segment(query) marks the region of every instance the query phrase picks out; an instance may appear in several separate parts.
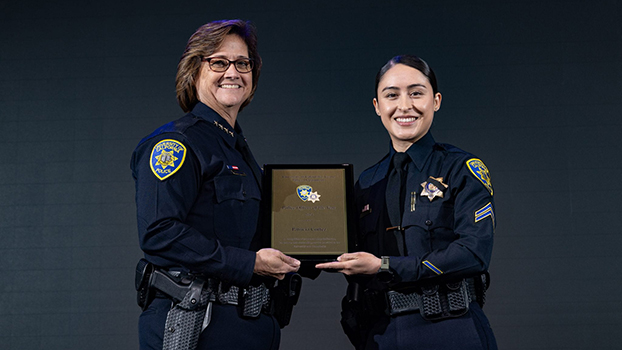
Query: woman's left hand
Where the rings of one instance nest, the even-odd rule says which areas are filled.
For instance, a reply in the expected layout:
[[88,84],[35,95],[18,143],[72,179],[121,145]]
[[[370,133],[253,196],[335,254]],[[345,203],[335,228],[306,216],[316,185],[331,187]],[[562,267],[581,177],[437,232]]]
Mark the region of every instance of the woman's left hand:
[[336,262],[333,262],[317,264],[315,267],[319,269],[325,269],[336,270],[347,275],[364,274],[376,274],[381,266],[381,260],[372,254],[365,252],[357,252],[355,253],[347,253],[338,257]]

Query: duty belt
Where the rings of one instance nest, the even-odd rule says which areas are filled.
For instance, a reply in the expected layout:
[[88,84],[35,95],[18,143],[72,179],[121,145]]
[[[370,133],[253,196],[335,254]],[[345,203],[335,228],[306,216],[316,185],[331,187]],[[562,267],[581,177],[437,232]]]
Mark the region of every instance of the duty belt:
[[[237,305],[242,317],[257,318],[262,313],[274,316],[282,328],[289,324],[293,307],[298,301],[302,281],[300,275],[294,273],[286,275],[284,279],[277,281],[269,287],[264,284],[242,288],[228,284],[212,278],[206,278],[201,275],[188,274],[180,271],[166,270],[153,265],[143,258],[139,260],[136,269],[135,285],[137,292],[137,303],[145,311],[155,297],[167,298],[172,300],[172,308],[193,310],[203,305],[205,312],[203,328],[207,327],[210,321],[212,304]],[[188,320],[188,316],[184,315],[184,320]]]
[[195,350],[201,333],[210,323],[213,303],[240,305],[243,317],[258,318],[262,311],[271,315],[274,309],[270,307],[269,289],[263,284],[242,289],[234,286],[228,286],[218,280],[176,271],[168,271],[156,267],[144,259],[140,259],[136,269],[136,284],[138,303],[145,311],[153,298],[159,296],[168,298],[173,301],[166,318],[162,350]]
[[[239,305],[243,307],[243,315],[249,317],[257,317],[263,311],[267,313],[270,311],[268,306],[270,301],[269,290],[263,283],[258,286],[250,286],[242,289],[236,286],[227,286],[222,282],[216,279],[210,278],[204,279],[199,276],[184,273],[179,271],[163,270],[155,268],[149,272],[148,284],[147,288],[153,288],[157,297],[163,297],[172,299],[174,303],[178,303],[182,301],[190,289],[193,281],[200,280],[204,281],[204,288],[210,292],[209,301],[227,305]],[[146,300],[142,306],[145,309],[148,303]]]
[[[226,284],[216,279],[208,278],[206,281],[206,287],[212,292],[208,301],[226,305],[239,305],[243,306],[243,315],[250,317],[257,317],[261,311],[266,311],[270,300],[269,295],[269,289],[263,284],[256,286],[249,286],[245,288],[240,288],[236,286],[226,286]],[[162,292],[176,301],[183,299],[189,287],[174,281],[166,276],[167,274],[173,277],[184,279],[194,279],[199,277],[182,273],[178,271],[171,271],[161,272],[156,270],[154,274],[153,287]]]
[[[445,293],[440,292],[441,285],[436,285],[429,288],[422,288],[420,293],[415,292],[407,293],[403,293],[390,289],[387,293],[389,313],[391,316],[409,312],[420,311],[426,315],[434,315],[449,312],[458,312],[471,302],[477,300],[475,290],[473,279],[466,279],[459,282],[443,285],[446,289]],[[445,301],[447,305],[444,308]]]
[[365,297],[368,310],[375,310],[380,313],[395,316],[408,313],[420,312],[423,318],[429,320],[439,320],[449,318],[462,316],[468,312],[470,303],[474,301],[479,302],[483,307],[483,292],[479,291],[473,278],[468,278],[454,283],[440,284],[427,287],[420,287],[413,291],[407,291],[389,290],[385,292],[374,292],[366,291]]

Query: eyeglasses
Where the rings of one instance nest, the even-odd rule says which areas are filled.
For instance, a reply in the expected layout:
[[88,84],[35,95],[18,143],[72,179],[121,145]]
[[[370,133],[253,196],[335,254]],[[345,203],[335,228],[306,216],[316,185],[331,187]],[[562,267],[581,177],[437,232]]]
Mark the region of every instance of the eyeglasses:
[[203,57],[202,61],[208,62],[210,69],[215,72],[224,72],[228,70],[229,66],[233,63],[236,70],[240,73],[247,73],[252,71],[253,67],[253,60],[249,58],[243,58],[232,61],[225,58],[219,57]]

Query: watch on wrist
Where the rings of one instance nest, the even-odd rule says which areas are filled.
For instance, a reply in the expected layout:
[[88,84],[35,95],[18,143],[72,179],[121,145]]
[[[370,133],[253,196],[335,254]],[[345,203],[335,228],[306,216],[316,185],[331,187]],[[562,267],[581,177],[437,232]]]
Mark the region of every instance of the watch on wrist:
[[388,256],[382,256],[381,259],[381,265],[379,270],[377,274],[378,279],[383,282],[388,282],[392,280],[393,278],[393,274],[390,269],[390,260]]
[[381,259],[381,266],[379,271],[389,271],[389,266],[390,260],[388,256],[382,256]]

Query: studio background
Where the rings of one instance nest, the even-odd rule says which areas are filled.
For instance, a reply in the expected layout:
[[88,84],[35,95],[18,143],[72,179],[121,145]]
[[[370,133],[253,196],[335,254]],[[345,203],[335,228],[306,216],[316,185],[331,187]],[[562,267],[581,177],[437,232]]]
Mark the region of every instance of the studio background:
[[[356,176],[387,153],[390,141],[372,106],[375,73],[391,56],[406,53],[422,56],[436,71],[443,100],[432,129],[437,141],[456,145],[481,157],[491,171],[495,188],[497,228],[491,268],[492,282],[485,308],[501,349],[619,349],[622,305],[618,290],[622,287],[621,185],[622,39],[622,3],[613,0],[569,1],[247,1],[226,2],[206,1],[0,1],[0,271],[0,348],[13,350],[62,349],[136,349],[138,315],[133,284],[135,263],[142,255],[137,242],[133,181],[129,167],[130,156],[138,141],[160,125],[183,115],[175,100],[174,80],[178,61],[188,38],[201,25],[212,20],[238,18],[252,21],[258,28],[259,50],[265,63],[254,101],[238,116],[258,163],[353,163]],[[281,350],[351,349],[339,325],[339,304],[346,287],[341,275],[324,273],[315,281],[306,280],[290,326],[283,330]]]

